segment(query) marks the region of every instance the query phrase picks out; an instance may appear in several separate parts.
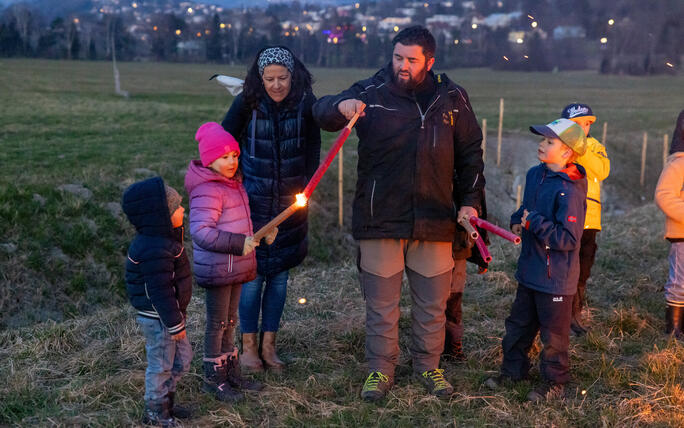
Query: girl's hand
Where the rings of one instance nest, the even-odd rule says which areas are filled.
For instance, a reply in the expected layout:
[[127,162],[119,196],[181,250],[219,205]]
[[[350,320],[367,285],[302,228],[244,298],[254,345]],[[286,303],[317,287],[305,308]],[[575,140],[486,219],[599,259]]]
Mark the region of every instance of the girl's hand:
[[254,250],[259,244],[259,243],[255,241],[253,236],[247,236],[244,243],[242,255],[244,256],[249,254],[254,251]]
[[522,225],[520,224],[515,224],[511,226],[511,229],[513,233],[520,237],[522,233]]
[[278,228],[276,227],[274,227],[264,238],[266,242],[267,245],[272,245],[275,240],[278,232]]

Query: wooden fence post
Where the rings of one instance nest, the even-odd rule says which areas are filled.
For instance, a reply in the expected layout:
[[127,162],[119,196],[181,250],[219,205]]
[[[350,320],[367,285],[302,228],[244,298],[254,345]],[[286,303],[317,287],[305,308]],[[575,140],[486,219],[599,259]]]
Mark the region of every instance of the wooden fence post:
[[343,227],[343,148],[341,147],[338,154],[338,203],[339,205],[338,210],[338,221],[340,229],[344,228]]
[[498,132],[497,153],[497,157],[496,166],[500,166],[501,149],[502,141],[502,126],[504,111],[504,99],[500,97],[500,101],[499,122]]
[[487,161],[486,160],[486,155],[487,135],[487,119],[482,119],[482,133],[483,137],[482,142],[483,162]]
[[640,184],[643,188],[645,181],[645,172],[646,156],[647,150],[648,136],[646,132],[644,132],[643,137],[642,150],[641,165]]
[[607,126],[607,122],[604,122],[603,125],[602,139],[601,142],[605,147],[606,144]]
[[522,201],[522,186],[520,185],[517,186],[516,203],[516,210],[520,208]]

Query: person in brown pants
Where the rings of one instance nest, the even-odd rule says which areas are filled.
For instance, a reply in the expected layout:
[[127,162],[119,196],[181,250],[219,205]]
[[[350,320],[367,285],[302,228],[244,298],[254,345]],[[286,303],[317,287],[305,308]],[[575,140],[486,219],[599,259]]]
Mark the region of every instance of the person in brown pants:
[[[411,296],[411,352],[414,373],[430,394],[447,399],[454,391],[438,365],[444,344],[446,302],[450,292],[453,263],[451,249],[457,218],[477,216],[474,206],[484,185],[481,142],[482,134],[465,90],[444,75],[431,72],[436,48],[435,39],[425,27],[415,26],[401,30],[393,40],[392,60],[372,77],[358,82],[339,94],[322,97],[313,106],[313,116],[322,129],[333,132],[343,128],[358,112],[360,116],[355,127],[359,140],[356,193],[353,204],[352,232],[359,245],[360,282],[366,303],[366,355],[368,374],[361,393],[363,400],[374,401],[384,398],[392,386],[399,353],[400,292],[404,271],[407,275]],[[455,200],[453,190],[457,186],[462,200]]]

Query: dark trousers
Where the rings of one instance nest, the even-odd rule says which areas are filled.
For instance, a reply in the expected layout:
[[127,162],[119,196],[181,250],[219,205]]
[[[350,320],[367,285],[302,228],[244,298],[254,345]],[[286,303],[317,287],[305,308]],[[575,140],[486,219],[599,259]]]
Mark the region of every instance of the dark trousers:
[[595,229],[585,229],[582,234],[580,252],[580,271],[576,294],[573,299],[572,312],[573,317],[579,316],[585,303],[585,296],[586,284],[591,272],[591,269],[594,263],[596,251],[597,251],[596,237],[599,230]]
[[517,380],[527,377],[530,367],[529,351],[535,340],[539,331],[543,347],[540,358],[540,371],[543,378],[547,381],[563,384],[569,382],[569,358],[568,354],[569,338],[572,304],[572,296],[554,295],[535,291],[519,283],[514,303],[509,316],[505,322],[506,333],[502,341],[503,359],[501,370],[502,374]]
[[238,307],[241,291],[241,284],[210,288],[206,289],[206,296],[205,301],[207,318],[206,323],[204,347],[204,358],[217,358],[224,354],[233,352],[234,346],[234,336]]

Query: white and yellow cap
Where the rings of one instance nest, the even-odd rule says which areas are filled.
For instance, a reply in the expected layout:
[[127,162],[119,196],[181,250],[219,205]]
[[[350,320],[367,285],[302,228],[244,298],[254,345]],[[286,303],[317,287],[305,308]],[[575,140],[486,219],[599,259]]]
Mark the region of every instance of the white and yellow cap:
[[545,125],[533,125],[529,128],[532,133],[549,138],[558,138],[566,145],[572,149],[576,153],[581,156],[586,152],[587,146],[586,137],[582,128],[572,120],[561,118],[549,123]]

